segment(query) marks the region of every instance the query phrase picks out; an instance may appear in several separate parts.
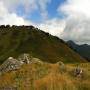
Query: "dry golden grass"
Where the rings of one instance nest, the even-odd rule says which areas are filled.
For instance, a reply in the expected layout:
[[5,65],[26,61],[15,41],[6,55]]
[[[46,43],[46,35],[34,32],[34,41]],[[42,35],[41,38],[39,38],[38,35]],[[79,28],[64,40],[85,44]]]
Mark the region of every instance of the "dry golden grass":
[[90,69],[90,64],[81,64],[79,65],[84,71],[84,75],[83,73],[82,77],[76,77],[72,75],[74,74],[71,74],[71,71],[78,65],[72,64],[65,65],[66,69],[67,70],[62,69],[60,65],[56,64],[51,64],[47,63],[41,64],[36,63],[34,64],[27,65],[21,66],[23,67],[19,70],[15,72],[12,72],[4,74],[1,76],[0,77],[0,88],[5,87],[17,87],[18,89],[19,90],[90,90],[90,72],[89,67]]
[[[34,85],[35,89],[36,90],[76,90],[73,83],[71,82],[72,81],[67,78],[69,77],[66,77],[57,73],[56,74],[54,73],[50,73],[50,74],[43,78],[35,81],[35,87]],[[72,87],[71,88],[71,86],[72,86]]]
[[2,87],[6,87],[12,84],[14,80],[15,76],[15,72],[11,72],[13,73],[10,72],[9,73],[3,74],[0,76],[0,89]]

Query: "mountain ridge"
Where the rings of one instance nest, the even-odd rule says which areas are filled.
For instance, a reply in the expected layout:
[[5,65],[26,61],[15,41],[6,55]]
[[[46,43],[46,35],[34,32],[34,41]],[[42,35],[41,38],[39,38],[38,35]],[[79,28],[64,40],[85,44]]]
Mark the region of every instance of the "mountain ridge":
[[70,41],[67,42],[67,43],[69,46],[70,47],[73,49],[83,57],[89,61],[90,61],[90,45],[86,44],[79,45],[74,42],[70,40]]
[[1,26],[0,29],[0,51],[1,49],[0,56],[0,61],[1,63],[5,61],[8,57],[12,57],[11,56],[16,58],[17,57],[21,54],[24,53],[28,53],[37,58],[41,59],[41,60],[53,63],[55,63],[61,60],[62,61],[65,63],[72,63],[77,62],[75,63],[82,62],[86,62],[83,58],[67,46],[67,44],[62,40],[55,36],[53,36],[50,34],[40,30],[41,29],[36,28],[33,26],[11,26],[13,27],[7,26]]

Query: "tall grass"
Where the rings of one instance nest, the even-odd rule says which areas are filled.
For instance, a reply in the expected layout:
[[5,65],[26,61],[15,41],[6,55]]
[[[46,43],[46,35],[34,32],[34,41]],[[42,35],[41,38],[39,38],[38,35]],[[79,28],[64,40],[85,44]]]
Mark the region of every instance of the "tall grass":
[[50,73],[50,74],[43,78],[35,81],[35,90],[76,90],[74,85],[71,80],[70,81],[68,77],[55,73],[57,74],[54,73]]
[[4,74],[0,76],[0,88],[5,87],[17,87],[18,90],[90,90],[90,71],[87,70],[90,68],[90,64],[83,64],[83,65],[81,64],[79,65],[84,71],[82,75],[82,77],[78,77],[72,76],[74,75],[70,73],[76,66],[75,64],[71,65],[72,64],[65,65],[66,70],[62,69],[60,65],[56,64],[42,63],[44,64],[37,63],[33,63],[35,64],[23,65],[21,69],[15,72],[11,72]]

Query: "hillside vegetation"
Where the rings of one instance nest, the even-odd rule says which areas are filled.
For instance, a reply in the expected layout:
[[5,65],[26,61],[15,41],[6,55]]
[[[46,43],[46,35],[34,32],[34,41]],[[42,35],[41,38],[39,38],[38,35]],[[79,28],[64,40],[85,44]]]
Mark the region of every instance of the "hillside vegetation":
[[75,68],[78,65],[76,64],[67,64],[64,66],[63,67],[58,64],[54,64],[46,63],[43,62],[42,64],[40,63],[24,64],[19,70],[6,73],[1,75],[0,78],[0,87],[1,89],[5,89],[6,90],[6,89],[13,90],[11,89],[20,90],[90,90],[90,65],[89,63],[85,63],[79,64],[79,67],[82,68],[83,72],[81,76],[79,77],[74,76],[74,73],[72,72]]
[[58,61],[63,61],[64,63],[68,63],[83,62],[87,62],[75,52],[68,47],[63,40],[60,39],[56,37],[51,35],[48,33],[46,33],[32,26],[14,26],[10,27],[8,26],[4,27],[6,26],[1,26],[0,29],[0,63],[4,62],[7,58],[11,56],[13,57],[17,57],[21,54],[24,53],[28,53],[35,57],[36,57],[44,61],[45,61],[49,62],[54,63]]

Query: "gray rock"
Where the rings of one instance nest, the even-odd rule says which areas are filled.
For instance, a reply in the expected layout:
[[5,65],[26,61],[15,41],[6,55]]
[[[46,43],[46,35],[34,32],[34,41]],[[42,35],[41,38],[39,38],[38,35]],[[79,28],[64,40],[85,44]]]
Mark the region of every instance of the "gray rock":
[[23,54],[19,56],[18,59],[14,59],[13,57],[9,57],[0,67],[0,74],[5,73],[3,72],[13,71],[19,69],[20,69],[21,65],[25,64],[29,64],[30,62],[30,64],[35,63],[43,64],[43,63],[40,59],[36,58],[34,58],[28,54]]
[[39,60],[41,59],[36,58],[32,58],[32,63],[36,63],[43,64],[43,61]]
[[76,67],[74,70],[74,75],[78,77],[82,75],[83,71],[80,67]]
[[32,58],[33,57],[28,54],[23,54],[19,56],[18,59],[21,63],[21,64],[25,64],[23,63],[28,64],[31,62]]
[[58,61],[60,62],[55,63],[59,65],[60,72],[67,72],[67,68],[63,62],[62,61]]
[[21,65],[19,61],[18,60],[13,58],[14,57],[9,57],[0,67],[0,72],[4,72],[13,71],[19,69]]

